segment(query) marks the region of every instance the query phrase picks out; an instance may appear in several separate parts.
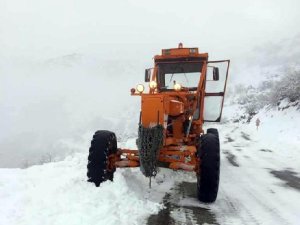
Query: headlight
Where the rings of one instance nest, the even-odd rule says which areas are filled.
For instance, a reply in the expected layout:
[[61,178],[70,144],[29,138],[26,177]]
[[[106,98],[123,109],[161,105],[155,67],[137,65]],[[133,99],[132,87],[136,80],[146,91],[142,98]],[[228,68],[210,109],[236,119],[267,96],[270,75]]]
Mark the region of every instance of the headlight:
[[136,90],[140,93],[142,93],[144,90],[144,86],[142,84],[138,84],[136,87]]
[[174,88],[176,91],[180,91],[182,87],[181,84],[177,83],[175,85],[174,83]]
[[157,82],[156,81],[152,81],[149,83],[149,87],[152,89],[155,89],[157,86]]

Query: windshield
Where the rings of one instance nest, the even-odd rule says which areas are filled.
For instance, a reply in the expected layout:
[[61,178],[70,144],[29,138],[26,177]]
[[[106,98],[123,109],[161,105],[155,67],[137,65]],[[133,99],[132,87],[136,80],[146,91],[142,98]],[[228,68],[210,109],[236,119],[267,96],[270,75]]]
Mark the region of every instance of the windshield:
[[202,68],[202,63],[198,62],[193,62],[191,63],[185,62],[183,63],[163,63],[158,65],[158,79],[160,84],[160,88],[163,89],[173,89],[174,84],[177,83],[181,84],[181,86],[189,88],[196,88],[200,79],[201,72]]

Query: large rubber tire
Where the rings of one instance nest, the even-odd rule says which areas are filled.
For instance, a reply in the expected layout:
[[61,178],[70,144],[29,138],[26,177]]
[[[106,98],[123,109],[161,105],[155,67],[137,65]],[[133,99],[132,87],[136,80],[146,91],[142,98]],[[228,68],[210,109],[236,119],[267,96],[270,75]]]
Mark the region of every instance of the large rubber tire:
[[215,128],[208,128],[207,131],[207,133],[210,133],[216,135],[219,139],[219,134],[217,129]]
[[117,151],[117,142],[115,134],[113,132],[101,130],[94,133],[89,152],[87,168],[87,173],[88,181],[94,183],[97,187],[103,182],[109,179],[109,180],[113,181],[113,175],[115,171],[115,168],[111,170],[108,169],[108,158],[111,154],[115,154]]
[[198,155],[200,161],[200,165],[199,170],[197,174],[197,181],[198,199],[203,202],[208,203],[214,202],[217,197],[219,185],[220,169],[220,150],[219,137],[212,133],[207,133],[201,137],[197,155]]

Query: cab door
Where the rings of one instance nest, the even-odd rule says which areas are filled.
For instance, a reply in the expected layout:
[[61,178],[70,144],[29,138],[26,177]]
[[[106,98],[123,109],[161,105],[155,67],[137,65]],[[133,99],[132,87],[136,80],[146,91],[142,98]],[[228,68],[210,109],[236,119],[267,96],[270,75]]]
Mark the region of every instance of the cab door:
[[203,112],[204,113],[203,117],[205,122],[220,122],[222,114],[223,107],[227,81],[230,62],[230,60],[223,60],[219,61],[209,61],[207,65],[206,79],[205,88],[204,107]]

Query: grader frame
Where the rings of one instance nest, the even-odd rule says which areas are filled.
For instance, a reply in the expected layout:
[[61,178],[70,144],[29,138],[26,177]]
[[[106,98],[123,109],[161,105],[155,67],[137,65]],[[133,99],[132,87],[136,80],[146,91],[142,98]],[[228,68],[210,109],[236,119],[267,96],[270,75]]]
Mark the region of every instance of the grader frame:
[[[199,165],[200,161],[196,154],[198,147],[198,140],[201,135],[204,134],[203,125],[204,122],[220,122],[221,118],[228,75],[230,60],[208,61],[208,53],[198,53],[198,48],[183,48],[180,43],[178,48],[170,49],[163,49],[161,55],[154,56],[155,65],[150,78],[147,69],[145,72],[145,80],[158,82],[158,65],[165,63],[171,63],[175,64],[182,63],[201,63],[203,68],[199,72],[200,79],[196,88],[189,90],[188,88],[182,87],[180,91],[171,91],[165,92],[160,90],[159,82],[157,88],[150,88],[148,93],[140,93],[135,89],[131,89],[131,96],[141,96],[141,114],[139,123],[147,127],[151,126],[151,122],[161,124],[166,128],[168,121],[166,121],[166,116],[178,116],[173,122],[173,135],[169,136],[165,128],[163,146],[160,150],[158,160],[161,166],[175,170],[182,169],[182,170],[199,172]],[[212,93],[206,93],[205,89],[207,77],[207,68],[209,63],[227,63],[227,68],[223,91]],[[139,151],[136,149],[119,149],[116,155],[111,157],[111,165],[118,167],[139,167]],[[206,96],[221,96],[222,99],[219,117],[215,120],[205,120],[204,115],[204,101]],[[183,121],[190,121],[190,128],[187,132],[183,132]],[[198,119],[194,119],[193,115],[198,106],[200,111]],[[184,113],[189,109],[191,113]]]
[[[218,61],[208,61],[208,53],[198,53],[198,48],[184,48],[180,42],[178,48],[168,49],[163,49],[161,55],[154,56],[154,68],[145,70],[145,82],[149,82],[149,90],[146,94],[144,85],[140,84],[131,89],[131,96],[141,96],[141,106],[137,144],[138,149],[125,149],[117,148],[116,136],[112,131],[100,130],[94,134],[89,151],[87,170],[88,180],[98,186],[106,180],[112,180],[116,168],[133,167],[140,167],[141,171],[145,176],[150,178],[151,187],[151,177],[157,174],[157,167],[164,167],[176,170],[195,171],[197,179],[198,200],[205,202],[212,202],[216,200],[219,185],[220,163],[220,149],[219,134],[217,129],[211,128],[204,132],[203,127],[203,122],[220,122],[221,118],[230,61],[226,60]],[[219,98],[220,111],[216,110],[215,103],[210,108],[206,103],[209,98]],[[220,79],[219,68],[215,64],[223,64],[223,73],[221,85],[217,83]],[[205,113],[205,108],[211,113],[215,113],[215,117],[209,119]],[[215,91],[211,91],[211,87],[220,87]],[[213,76],[209,77],[208,69]]]

